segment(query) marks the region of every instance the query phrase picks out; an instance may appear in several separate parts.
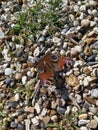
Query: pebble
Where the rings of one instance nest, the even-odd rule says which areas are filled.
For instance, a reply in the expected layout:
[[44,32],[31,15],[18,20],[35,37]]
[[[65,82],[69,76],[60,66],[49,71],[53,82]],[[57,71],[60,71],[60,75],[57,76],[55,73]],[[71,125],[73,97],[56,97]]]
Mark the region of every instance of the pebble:
[[87,119],[88,116],[85,112],[84,114],[81,114],[78,116],[79,120],[83,120]]
[[80,11],[81,11],[85,12],[86,10],[86,6],[85,5],[81,5],[80,7]]
[[6,85],[10,85],[11,81],[11,78],[7,77],[5,80]]
[[25,112],[29,112],[34,113],[34,107],[30,107],[26,106],[25,108]]
[[87,58],[87,62],[95,61],[96,54],[94,54],[92,55]]
[[57,108],[57,112],[63,114],[65,113],[65,108],[61,107],[58,106]]
[[65,50],[61,49],[63,50],[60,50],[60,55],[66,55],[66,54]]
[[19,123],[17,127],[18,130],[25,130],[25,126],[21,123]]
[[81,125],[80,130],[88,130],[88,128],[84,126],[82,126]]
[[92,7],[97,6],[97,2],[93,0],[90,0],[89,2],[90,6],[94,6]]
[[63,45],[63,49],[66,49],[68,45],[67,42],[64,42]]
[[41,106],[37,103],[35,103],[34,109],[35,109],[37,113],[38,115],[41,111]]
[[78,126],[82,126],[87,124],[91,121],[89,120],[79,120],[78,125]]
[[67,76],[66,79],[67,84],[73,87],[75,87],[79,84],[79,80],[78,79],[75,75],[71,74],[68,78]]
[[98,125],[97,121],[93,119],[86,125],[86,126],[91,129],[96,129]]
[[43,108],[41,112],[41,115],[44,116],[45,116],[47,112],[47,108]]
[[12,128],[16,128],[17,126],[17,125],[13,120],[10,124],[11,129]]
[[39,118],[40,117],[36,116],[35,117],[31,119],[31,120],[34,126],[35,124],[35,126],[39,125]]
[[94,107],[89,107],[89,111],[96,115],[97,113],[97,109]]
[[96,88],[97,89],[92,89],[91,92],[91,97],[98,98],[98,89]]
[[23,76],[22,79],[22,84],[25,85],[27,81],[27,76]]
[[0,39],[2,39],[6,36],[5,35],[2,29],[0,27]]
[[52,117],[51,115],[51,122],[52,120],[55,124],[56,123],[58,122],[58,118],[57,115],[53,115]]
[[43,116],[45,117],[41,117],[41,119],[39,120],[41,120],[46,124],[48,124],[50,120],[50,117],[48,116]]
[[35,57],[39,56],[40,52],[40,51],[39,47],[36,47],[33,53],[34,57]]
[[11,75],[13,72],[14,71],[10,68],[5,68],[5,71],[4,72],[6,76]]
[[77,103],[82,103],[82,99],[81,95],[77,94],[75,96]]
[[22,76],[22,73],[16,73],[15,78],[17,80],[21,80]]

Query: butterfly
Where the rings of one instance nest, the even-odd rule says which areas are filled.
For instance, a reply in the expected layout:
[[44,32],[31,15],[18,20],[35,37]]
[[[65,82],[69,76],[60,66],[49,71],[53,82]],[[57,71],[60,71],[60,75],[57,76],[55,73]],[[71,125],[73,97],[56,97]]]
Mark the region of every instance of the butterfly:
[[56,74],[57,75],[59,76],[59,71],[60,73],[63,69],[64,71],[66,67],[69,67],[73,65],[71,64],[73,64],[71,59],[69,57],[61,56],[58,54],[52,54],[51,52],[47,52],[45,56],[44,56],[40,59],[38,64],[37,67],[38,72],[38,76],[41,81],[43,85],[47,85],[47,83],[49,84],[51,80],[56,80],[57,78]]

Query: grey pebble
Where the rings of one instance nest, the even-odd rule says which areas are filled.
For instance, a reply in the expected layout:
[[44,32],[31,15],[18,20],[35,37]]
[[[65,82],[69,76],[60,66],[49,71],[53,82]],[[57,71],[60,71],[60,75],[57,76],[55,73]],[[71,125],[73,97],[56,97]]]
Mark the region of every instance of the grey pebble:
[[61,107],[58,106],[57,108],[57,112],[63,114],[65,113],[65,108]]
[[20,130],[25,130],[25,126],[21,123],[19,123],[17,129]]
[[17,126],[17,125],[13,120],[10,124],[11,129],[12,128],[16,128]]
[[91,96],[95,98],[98,98],[98,89],[96,88],[97,89],[92,89],[91,92]]
[[7,77],[5,80],[6,85],[10,85],[11,81],[11,78]]
[[96,54],[94,54],[92,55],[87,58],[87,62],[95,61]]
[[11,75],[13,72],[14,71],[10,68],[5,68],[5,72],[4,70],[5,75]]

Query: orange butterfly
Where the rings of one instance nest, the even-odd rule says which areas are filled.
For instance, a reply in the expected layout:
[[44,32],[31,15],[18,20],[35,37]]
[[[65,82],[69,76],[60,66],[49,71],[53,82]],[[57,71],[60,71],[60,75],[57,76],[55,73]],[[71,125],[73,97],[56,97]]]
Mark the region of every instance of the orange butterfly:
[[54,76],[54,75],[62,70],[64,70],[66,65],[68,67],[72,66],[72,60],[70,58],[63,56],[61,56],[57,54],[53,54],[50,52],[48,52],[45,56],[40,59],[38,65],[37,66],[38,72],[38,76],[40,80],[46,84],[50,82],[49,81],[52,79],[53,80],[54,79],[55,81]]

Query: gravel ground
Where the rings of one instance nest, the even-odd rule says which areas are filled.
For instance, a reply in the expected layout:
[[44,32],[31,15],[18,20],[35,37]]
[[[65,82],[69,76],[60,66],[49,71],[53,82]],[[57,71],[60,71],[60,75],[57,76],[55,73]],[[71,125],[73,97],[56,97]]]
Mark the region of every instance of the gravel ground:
[[[5,0],[0,3],[0,130],[98,130],[98,1],[96,0],[59,0],[54,2],[50,0],[43,1],[23,0]],[[72,67],[65,71],[62,68],[62,75],[60,78],[54,79],[57,83],[52,82],[49,84],[41,84],[41,80],[38,75],[39,73],[37,67],[39,63],[43,61],[42,57],[46,56],[47,52],[51,52],[52,55],[57,53],[61,56],[65,57],[69,57],[73,63]],[[62,80],[63,78],[63,82],[59,82]]]

